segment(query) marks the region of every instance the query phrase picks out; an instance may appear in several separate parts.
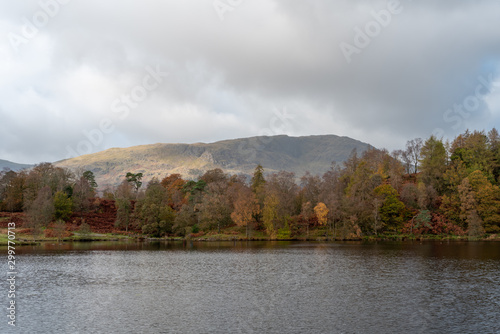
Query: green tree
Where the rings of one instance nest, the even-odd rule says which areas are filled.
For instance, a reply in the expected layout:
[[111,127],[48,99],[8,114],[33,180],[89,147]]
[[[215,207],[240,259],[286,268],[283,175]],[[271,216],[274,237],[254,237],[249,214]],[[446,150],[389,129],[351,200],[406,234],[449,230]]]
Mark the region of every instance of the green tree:
[[114,196],[115,200],[115,204],[117,208],[116,220],[115,221],[115,226],[121,228],[125,228],[127,233],[132,220],[132,213],[133,209],[132,200],[133,197],[132,192],[132,185],[128,182],[125,179],[116,190]]
[[124,228],[127,233],[131,222],[132,210],[132,204],[130,199],[122,198],[116,198],[115,202],[117,209],[115,224],[116,227],[120,228]]
[[71,198],[68,197],[66,193],[62,191],[58,191],[54,196],[54,201],[55,219],[60,220],[66,221],[71,217],[73,204]]
[[420,162],[421,178],[426,185],[430,185],[440,193],[442,193],[444,187],[443,176],[447,167],[447,154],[442,141],[433,136],[431,136],[425,143],[422,148],[420,154],[421,158]]
[[175,218],[175,213],[172,208],[168,205],[168,194],[166,189],[161,185],[157,179],[153,179],[148,185],[145,193],[145,197],[138,202],[136,208],[141,227],[144,233],[159,237],[171,233]]
[[263,216],[263,223],[267,233],[271,238],[275,237],[276,232],[279,220],[278,209],[279,203],[279,199],[273,194],[269,194],[271,195],[267,195],[264,201]]
[[98,186],[95,180],[95,176],[93,172],[91,171],[85,171],[82,176],[87,180],[89,185],[93,191],[97,191],[95,190],[99,187]]
[[186,195],[190,204],[196,204],[201,203],[201,201],[207,185],[205,181],[201,180],[199,180],[196,182],[192,180],[188,181],[183,187],[183,191]]
[[253,176],[251,180],[251,188],[253,192],[257,194],[259,190],[263,188],[266,182],[265,178],[264,177],[264,170],[263,168],[260,164],[255,168]]
[[497,185],[493,185],[484,173],[478,170],[471,173],[468,177],[469,182],[474,195],[475,202],[477,203],[477,213],[483,224],[485,231],[489,233],[496,233],[500,232],[500,189]]
[[374,190],[375,194],[383,200],[382,204],[379,209],[380,218],[385,228],[394,232],[398,232],[398,231],[402,226],[404,218],[404,213],[405,207],[404,203],[399,200],[399,195],[396,189],[391,186],[387,184],[385,184],[378,187]]
[[138,193],[138,191],[142,185],[142,183],[143,173],[136,173],[128,172],[126,175],[126,181],[132,185],[136,194]]
[[176,215],[174,220],[173,231],[177,234],[175,235],[186,236],[186,231],[190,229],[198,223],[198,217],[192,204],[186,204],[181,207],[180,211]]
[[265,193],[265,189],[266,181],[264,175],[264,171],[263,167],[259,164],[255,169],[251,180],[250,187],[256,196],[258,204],[260,207],[260,213],[256,214],[254,217],[255,220],[260,223],[262,219],[262,212],[264,205]]
[[483,132],[475,131],[471,133],[468,131],[458,136],[452,144],[451,161],[462,161],[468,172],[469,173],[478,170],[480,170],[493,180],[493,173],[494,165],[493,167],[494,157],[493,153],[490,149],[488,136]]

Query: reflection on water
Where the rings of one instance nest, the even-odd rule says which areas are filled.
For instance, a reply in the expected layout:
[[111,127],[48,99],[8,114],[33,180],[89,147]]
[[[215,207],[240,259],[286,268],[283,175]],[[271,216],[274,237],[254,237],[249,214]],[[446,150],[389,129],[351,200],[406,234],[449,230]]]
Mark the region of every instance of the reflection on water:
[[18,248],[18,323],[17,332],[23,333],[314,333],[499,333],[500,304],[500,243],[441,243],[437,242],[373,243],[227,242],[198,243],[194,242],[123,242],[51,244]]

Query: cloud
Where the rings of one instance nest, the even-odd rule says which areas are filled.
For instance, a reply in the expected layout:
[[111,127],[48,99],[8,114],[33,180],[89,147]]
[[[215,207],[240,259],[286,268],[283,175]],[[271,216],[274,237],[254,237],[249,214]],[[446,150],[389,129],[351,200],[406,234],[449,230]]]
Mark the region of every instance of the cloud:
[[[444,136],[451,138],[467,128],[488,129],[499,124],[500,108],[497,89],[488,86],[476,107],[465,116],[454,111],[454,105],[464,103],[484,78],[497,82],[500,57],[500,32],[497,28],[500,1],[400,1],[397,14],[392,14],[385,25],[379,24],[379,30],[348,62],[340,47],[342,42],[355,46],[357,33],[375,25],[390,5],[387,1],[263,1],[246,1],[225,12],[221,20],[211,1],[197,2],[162,1],[76,1],[47,0],[0,4],[0,25],[5,37],[0,47],[0,141],[0,158],[24,162],[55,161],[69,156],[68,147],[75,149],[84,141],[89,141],[85,134],[99,129],[103,120],[112,122],[113,131],[103,133],[102,140],[86,148],[97,151],[111,147],[163,142],[205,142],[264,134],[308,135],[330,133],[348,136],[390,149],[403,147],[406,141],[415,137],[427,137],[438,128]],[[148,68],[159,68],[169,75],[124,117],[113,111],[112,102],[140,90]],[[24,37],[29,25],[43,22],[43,12],[47,13],[47,22],[36,29],[36,34],[13,47],[12,35]],[[286,110],[293,119],[280,121],[276,111]]]

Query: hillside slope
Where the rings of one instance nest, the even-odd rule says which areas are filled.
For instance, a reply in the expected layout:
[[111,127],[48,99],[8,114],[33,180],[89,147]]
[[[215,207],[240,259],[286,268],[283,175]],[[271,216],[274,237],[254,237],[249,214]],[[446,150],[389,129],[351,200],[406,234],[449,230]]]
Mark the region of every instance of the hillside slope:
[[371,147],[371,145],[346,137],[341,137],[333,135],[324,135],[300,137],[291,137],[283,135],[269,137],[265,136],[221,141],[208,144],[203,143],[189,144],[158,144],[137,146],[128,148],[115,148],[58,162],[54,165],[75,169],[79,168],[93,171],[101,188],[108,186],[114,186],[123,180],[127,172],[144,173],[144,180],[147,181],[154,177],[162,178],[171,173],[178,173],[189,179],[197,178],[209,169],[220,168],[230,174],[244,174],[251,175],[257,164],[261,164],[267,173],[282,170],[293,172],[299,177],[308,171],[314,174],[322,174],[329,169],[333,161],[340,162],[345,161],[354,148],[360,153]]
[[0,171],[6,169],[14,171],[18,171],[23,169],[32,167],[31,165],[25,164],[20,164],[12,162],[5,160],[1,160],[0,158]]

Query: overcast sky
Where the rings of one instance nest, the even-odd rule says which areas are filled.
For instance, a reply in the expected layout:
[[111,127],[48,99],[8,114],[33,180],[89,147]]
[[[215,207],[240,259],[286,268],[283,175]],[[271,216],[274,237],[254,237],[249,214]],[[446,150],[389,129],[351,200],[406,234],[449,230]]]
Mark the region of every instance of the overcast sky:
[[331,134],[347,136],[390,150],[404,147],[407,140],[417,137],[428,138],[432,133],[451,138],[467,129],[489,130],[500,125],[500,27],[500,0],[401,0],[399,4],[393,1],[313,0],[201,0],[197,1],[119,0],[32,0],[0,2],[0,158],[22,163],[34,163],[64,159],[73,155],[142,144],[207,142],[252,136],[286,134],[293,136]]

